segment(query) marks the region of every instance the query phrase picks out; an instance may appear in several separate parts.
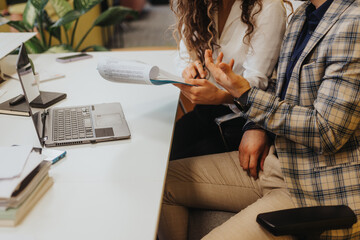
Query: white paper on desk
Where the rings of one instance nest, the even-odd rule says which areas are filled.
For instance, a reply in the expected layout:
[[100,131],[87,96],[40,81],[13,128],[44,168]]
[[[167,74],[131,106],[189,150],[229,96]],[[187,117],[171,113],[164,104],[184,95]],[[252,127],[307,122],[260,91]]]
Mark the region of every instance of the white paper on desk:
[[25,42],[37,34],[34,32],[28,32],[24,33],[20,32],[12,32],[10,33],[0,33],[0,59],[4,57],[18,47],[24,42]]
[[0,198],[10,198],[12,194],[25,177],[26,177],[42,162],[45,157],[45,156],[38,153],[39,152],[32,151],[29,156],[27,160],[23,170],[20,176],[15,178],[9,179],[1,179],[0,182]]
[[[7,57],[1,60],[1,71],[3,75],[4,79],[8,80],[13,79],[19,80],[19,78],[16,69],[16,60]],[[65,77],[64,73],[53,71],[47,70],[43,69],[45,70],[39,70],[38,75],[39,73],[40,82],[44,82],[46,81],[53,80]],[[35,82],[32,84],[36,84]]]
[[35,238],[33,236],[27,235],[16,233],[9,234],[1,233],[0,233],[0,239],[3,240],[35,240]]
[[32,146],[11,146],[7,147],[0,147],[0,180],[3,179],[7,179],[19,176],[22,171],[31,151],[32,151]]

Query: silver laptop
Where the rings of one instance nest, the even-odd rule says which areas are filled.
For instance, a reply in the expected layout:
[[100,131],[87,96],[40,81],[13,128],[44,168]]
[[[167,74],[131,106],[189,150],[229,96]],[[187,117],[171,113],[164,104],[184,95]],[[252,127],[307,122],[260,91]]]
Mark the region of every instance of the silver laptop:
[[[51,108],[41,111],[35,112],[30,106],[30,114],[33,120],[41,145],[50,147],[77,144],[92,143],[130,138],[130,132],[124,115],[120,103],[104,103],[85,106],[55,108]],[[24,44],[20,49],[17,64],[17,70],[27,103],[38,97],[40,93],[38,88],[35,83],[35,78]]]

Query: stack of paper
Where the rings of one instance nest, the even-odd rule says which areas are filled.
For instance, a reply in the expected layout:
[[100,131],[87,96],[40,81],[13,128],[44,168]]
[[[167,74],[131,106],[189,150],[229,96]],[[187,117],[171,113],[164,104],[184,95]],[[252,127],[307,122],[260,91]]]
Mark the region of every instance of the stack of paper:
[[37,34],[34,32],[28,32],[24,33],[14,32],[9,32],[7,33],[0,33],[0,47],[1,45],[0,52],[0,59],[4,57],[22,44],[22,43],[35,36]]
[[26,215],[38,201],[41,197],[51,186],[53,182],[51,177],[49,177],[48,172],[51,165],[50,161],[44,161],[45,156],[31,147],[23,146],[15,146],[11,147],[0,147],[0,154],[3,156],[0,161],[0,226],[16,226]]

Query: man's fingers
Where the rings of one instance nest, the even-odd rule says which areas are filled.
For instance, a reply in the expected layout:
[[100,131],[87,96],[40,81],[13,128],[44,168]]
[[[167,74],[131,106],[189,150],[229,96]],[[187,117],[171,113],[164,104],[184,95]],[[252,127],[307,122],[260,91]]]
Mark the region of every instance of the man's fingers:
[[257,165],[258,157],[257,157],[253,155],[250,156],[249,167],[248,166],[250,174],[250,175],[256,179],[257,177]]
[[239,150],[239,162],[241,167],[243,168],[244,156]]
[[264,170],[264,164],[265,160],[269,153],[270,147],[268,146],[267,145],[262,153],[262,155],[260,161],[260,169],[263,170]]
[[260,161],[260,168],[263,172],[264,168],[264,163],[266,158],[267,157],[263,155],[265,154],[263,154]]

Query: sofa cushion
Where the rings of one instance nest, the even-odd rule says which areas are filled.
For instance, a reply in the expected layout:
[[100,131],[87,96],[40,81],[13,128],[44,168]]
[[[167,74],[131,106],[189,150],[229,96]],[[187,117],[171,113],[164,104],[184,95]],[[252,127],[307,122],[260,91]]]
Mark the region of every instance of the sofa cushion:
[[199,240],[213,229],[226,221],[236,213],[209,210],[197,209],[191,209],[189,215],[188,239],[189,240]]

